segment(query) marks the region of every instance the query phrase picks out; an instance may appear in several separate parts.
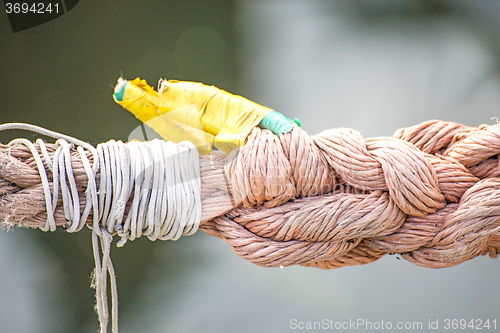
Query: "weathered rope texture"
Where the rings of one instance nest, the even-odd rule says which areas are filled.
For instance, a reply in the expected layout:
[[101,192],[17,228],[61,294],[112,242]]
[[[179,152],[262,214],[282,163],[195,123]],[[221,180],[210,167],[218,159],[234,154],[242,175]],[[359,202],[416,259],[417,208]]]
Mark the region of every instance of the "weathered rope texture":
[[[486,253],[495,258],[500,250],[500,124],[475,128],[449,122],[429,121],[416,126],[398,130],[393,137],[366,139],[352,129],[332,129],[311,137],[298,127],[278,137],[267,130],[254,128],[242,147],[230,157],[218,152],[200,157],[201,195],[202,210],[200,228],[207,233],[224,239],[239,256],[261,266],[274,267],[298,264],[326,269],[372,262],[389,253],[398,253],[403,258],[419,265],[436,268],[451,266]],[[35,161],[25,146],[0,146],[0,221],[42,228],[46,224],[45,200]],[[88,176],[73,150],[72,163],[78,190],[84,194]],[[56,225],[67,225],[62,208],[56,207],[55,214]],[[48,145],[48,153],[53,154],[55,149]],[[128,200],[126,213],[132,203]]]
[[419,265],[436,268],[451,266],[483,254],[496,257],[500,249],[500,124],[470,128],[459,124],[439,121],[429,121],[416,126],[399,130],[390,138],[363,139],[359,132],[349,129],[332,129],[311,137],[299,128],[278,137],[265,130],[255,128],[235,159],[225,167],[231,183],[236,202],[242,201],[242,205],[225,214],[203,224],[201,228],[208,233],[224,239],[238,255],[258,265],[276,267],[296,264],[319,267],[326,269],[372,262],[389,253],[398,253],[405,259]]

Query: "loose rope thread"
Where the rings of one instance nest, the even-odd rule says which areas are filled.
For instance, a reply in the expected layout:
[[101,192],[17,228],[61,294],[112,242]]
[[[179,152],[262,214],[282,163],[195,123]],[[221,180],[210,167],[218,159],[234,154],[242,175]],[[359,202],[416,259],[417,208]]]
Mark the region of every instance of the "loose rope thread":
[[[58,139],[50,154],[44,141],[37,139],[38,149],[31,141],[24,139],[12,140],[7,147],[9,154],[2,157],[2,170],[11,170],[20,164],[10,154],[15,147],[24,146],[29,150],[37,167],[45,202],[46,216],[45,225],[40,228],[44,231],[54,231],[56,227],[56,209],[59,200],[62,204],[63,214],[68,232],[79,232],[92,214],[92,240],[95,263],[94,282],[101,333],[107,332],[109,317],[107,295],[107,274],[110,278],[112,312],[112,332],[118,332],[118,297],[115,274],[110,255],[110,249],[114,233],[122,238],[117,245],[122,247],[128,239],[133,240],[144,235],[153,240],[176,240],[182,235],[191,235],[198,229],[201,218],[201,207],[200,192],[201,188],[198,152],[192,143],[188,142],[175,143],[158,140],[125,143],[112,140],[94,147],[77,139],[28,124],[2,124],[0,130],[19,129],[32,131]],[[73,168],[75,158],[73,144],[79,145],[76,149],[86,177],[86,188],[80,184],[80,189],[85,188],[85,205],[82,212],[80,208],[82,202]],[[91,154],[93,162],[92,166],[84,147]],[[98,189],[96,179],[100,175],[100,184]]]

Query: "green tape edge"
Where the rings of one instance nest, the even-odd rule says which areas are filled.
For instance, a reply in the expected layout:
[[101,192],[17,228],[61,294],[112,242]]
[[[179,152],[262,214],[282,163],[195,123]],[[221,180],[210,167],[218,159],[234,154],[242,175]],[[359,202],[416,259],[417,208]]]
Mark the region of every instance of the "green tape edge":
[[114,93],[114,95],[115,99],[119,102],[122,102],[123,100],[125,89],[129,82],[127,81],[121,88],[120,90]]
[[291,131],[295,125],[301,126],[301,122],[298,119],[292,120],[280,113],[276,111],[271,111],[267,113],[259,124],[259,128],[267,129],[271,130],[275,135],[279,135],[283,133],[287,133]]

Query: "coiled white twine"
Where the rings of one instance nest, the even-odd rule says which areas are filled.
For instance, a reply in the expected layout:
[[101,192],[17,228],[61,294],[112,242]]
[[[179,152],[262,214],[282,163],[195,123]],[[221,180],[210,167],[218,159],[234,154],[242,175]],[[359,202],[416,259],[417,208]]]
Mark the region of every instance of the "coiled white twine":
[[[94,285],[101,333],[107,332],[109,317],[107,294],[107,274],[110,278],[112,312],[112,332],[118,332],[118,299],[115,274],[110,255],[110,247],[115,233],[122,238],[116,245],[122,247],[128,239],[133,240],[144,235],[153,240],[176,240],[182,235],[190,235],[196,232],[201,220],[201,184],[198,151],[192,143],[187,141],[177,144],[156,139],[148,142],[131,142],[125,143],[113,140],[100,144],[95,148],[86,142],[30,124],[11,123],[0,125],[0,131],[11,129],[27,130],[55,138],[59,146],[51,159],[43,140],[37,140],[42,156],[38,152],[34,144],[26,139],[14,139],[9,145],[25,145],[32,153],[38,168],[44,191],[47,215],[46,225],[41,229],[48,232],[56,229],[54,214],[58,200],[60,189],[65,217],[68,223],[67,232],[75,232],[82,229],[93,210],[92,240],[95,263]],[[85,207],[81,213],[78,192],[71,164],[71,148],[76,144],[78,152],[88,177]],[[43,160],[52,174],[53,184],[51,191]],[[92,153],[94,162],[91,166],[84,148]],[[131,194],[133,196],[126,218],[125,213]],[[98,171],[101,178],[97,189],[96,177]]]

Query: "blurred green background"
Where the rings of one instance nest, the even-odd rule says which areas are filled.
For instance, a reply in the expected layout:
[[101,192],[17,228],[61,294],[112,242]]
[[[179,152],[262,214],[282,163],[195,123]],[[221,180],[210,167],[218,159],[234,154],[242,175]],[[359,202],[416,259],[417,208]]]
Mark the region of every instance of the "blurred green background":
[[[435,118],[473,125],[495,122],[500,113],[500,1],[325,1],[83,1],[62,17],[26,31],[12,33],[6,13],[0,16],[1,61],[0,122],[20,121],[36,124],[95,144],[112,139],[126,140],[139,121],[112,102],[113,85],[120,76],[130,79],[140,76],[154,86],[160,77],[203,82],[249,98],[302,121],[303,127],[311,134],[333,127],[354,127],[366,137],[390,135],[398,128]],[[307,321],[324,320],[421,321],[426,332],[429,320],[453,318],[500,320],[498,278],[500,271],[499,261],[481,257],[452,268],[438,270],[424,269],[390,256],[369,265],[328,271],[299,267],[266,270],[239,259],[224,242],[201,233],[173,242],[136,240],[119,249],[111,248],[119,287],[120,332],[291,332],[290,320]],[[72,235],[61,231],[51,233],[19,228],[0,232],[0,321],[3,332],[95,332],[98,328],[93,290],[89,286],[93,262],[89,229]],[[18,136],[37,139],[32,133],[10,132],[0,134],[1,143]]]

